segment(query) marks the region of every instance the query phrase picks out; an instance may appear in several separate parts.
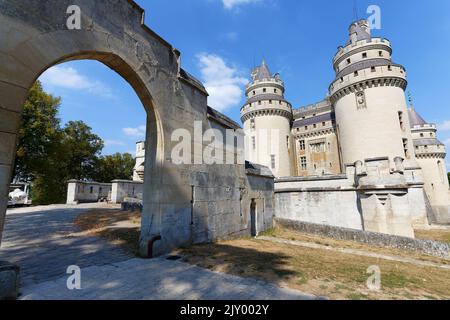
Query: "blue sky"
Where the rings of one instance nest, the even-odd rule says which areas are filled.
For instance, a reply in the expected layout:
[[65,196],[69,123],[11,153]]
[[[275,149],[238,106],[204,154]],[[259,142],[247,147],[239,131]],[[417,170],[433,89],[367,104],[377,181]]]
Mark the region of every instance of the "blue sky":
[[[211,95],[209,104],[239,122],[239,110],[244,101],[243,90],[252,68],[264,58],[273,72],[280,72],[287,88],[286,97],[296,107],[316,102],[325,97],[328,86],[333,79],[332,58],[338,46],[347,42],[347,30],[354,17],[352,0],[311,0],[137,0],[146,11],[146,24],[182,52],[182,66],[205,83]],[[409,79],[409,90],[412,94],[416,109],[430,122],[437,123],[440,128],[440,138],[450,148],[450,61],[450,0],[415,1],[401,0],[375,0],[368,1],[358,0],[358,14],[360,18],[368,16],[365,9],[372,4],[381,7],[382,29],[374,31],[374,35],[388,38],[393,44],[395,62],[402,64],[407,68]],[[63,98],[61,116],[64,121],[81,119],[88,123],[106,142],[105,154],[134,151],[135,141],[142,139],[145,131],[145,112],[136,95],[126,82],[113,72],[99,63],[90,61],[79,61],[60,65],[46,72],[42,78],[46,90]]]

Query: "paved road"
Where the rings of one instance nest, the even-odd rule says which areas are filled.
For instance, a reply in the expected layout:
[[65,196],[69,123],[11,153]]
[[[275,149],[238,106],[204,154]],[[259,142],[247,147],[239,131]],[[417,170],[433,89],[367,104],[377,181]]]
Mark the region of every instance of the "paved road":
[[[22,299],[180,299],[235,300],[244,299],[311,299],[315,298],[296,291],[282,288],[252,279],[247,279],[214,272],[177,261],[170,261],[163,258],[151,260],[137,259],[121,249],[110,244],[99,238],[82,235],[68,235],[77,231],[72,222],[79,214],[100,205],[96,204],[76,206],[54,206],[16,209],[8,211],[3,242],[0,251],[0,259],[16,263],[22,267]],[[81,267],[81,290],[67,290],[67,268],[70,264]]]
[[21,268],[22,283],[24,287],[34,284],[58,278],[66,274],[67,267],[71,265],[77,265],[82,268],[97,265],[103,265],[128,260],[134,257],[123,250],[95,237],[83,236],[67,236],[78,231],[72,222],[81,213],[93,208],[97,208],[103,205],[95,204],[72,206],[60,205],[14,209],[8,211],[6,221],[4,234],[0,252],[0,260],[4,260],[18,264]]
[[119,263],[100,267],[95,266],[81,270],[81,290],[67,290],[67,277],[26,288],[23,293],[22,299],[47,300],[88,300],[92,299],[107,300],[207,300],[266,300],[270,299],[283,300],[310,300],[315,298],[294,290],[280,288],[274,285],[252,279],[248,279],[220,273],[216,273],[198,267],[175,261],[169,261],[163,258],[148,260],[134,259]]

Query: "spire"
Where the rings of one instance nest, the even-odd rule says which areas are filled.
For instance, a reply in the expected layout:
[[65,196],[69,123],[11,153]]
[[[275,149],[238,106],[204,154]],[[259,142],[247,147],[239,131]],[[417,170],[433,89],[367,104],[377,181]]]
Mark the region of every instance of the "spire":
[[415,108],[409,108],[408,111],[410,121],[410,125],[412,128],[416,126],[421,126],[427,124],[427,122],[413,109]]
[[269,79],[273,78],[272,77],[272,75],[267,65],[265,60],[263,59],[262,63],[260,67],[256,67],[252,73],[252,75],[253,81]]
[[358,5],[357,0],[354,0],[353,7],[354,21],[358,21],[359,20],[358,11]]
[[350,43],[356,43],[357,41],[364,40],[369,40],[372,38],[371,33],[370,26],[368,20],[364,19],[362,19],[356,21],[352,23],[349,29],[350,41]]

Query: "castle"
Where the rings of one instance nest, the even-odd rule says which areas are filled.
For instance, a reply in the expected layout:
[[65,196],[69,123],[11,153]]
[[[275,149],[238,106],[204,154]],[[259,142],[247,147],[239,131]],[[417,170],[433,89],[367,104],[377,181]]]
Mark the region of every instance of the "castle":
[[[324,100],[312,105],[295,109],[284,97],[285,87],[280,75],[271,73],[266,62],[253,70],[251,83],[246,88],[247,101],[241,110],[241,119],[246,133],[245,154],[249,162],[269,167],[275,176],[275,216],[279,218],[413,237],[415,227],[423,227],[433,223],[450,223],[450,205],[449,186],[444,159],[446,155],[445,145],[438,140],[436,125],[428,123],[406,101],[407,74],[405,68],[392,60],[392,45],[387,39],[372,37],[369,24],[365,19],[351,23],[348,43],[340,47],[333,60],[333,66],[336,76],[329,87],[329,94]],[[134,176],[137,181],[143,176],[143,168],[145,143],[140,141],[137,145],[137,161]]]

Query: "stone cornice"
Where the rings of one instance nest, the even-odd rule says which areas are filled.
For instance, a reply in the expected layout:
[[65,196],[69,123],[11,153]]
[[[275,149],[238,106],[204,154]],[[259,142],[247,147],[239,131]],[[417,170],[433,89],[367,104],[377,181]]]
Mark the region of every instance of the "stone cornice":
[[349,57],[350,57],[358,53],[363,52],[370,50],[383,49],[388,49],[389,52],[392,56],[392,49],[389,45],[380,43],[379,43],[371,45],[359,47],[345,54],[334,62],[335,69],[340,63]]
[[263,82],[261,83],[257,83],[249,85],[246,89],[246,95],[248,95],[248,93],[256,89],[261,88],[265,88],[269,87],[278,88],[282,90],[282,94],[283,93],[285,92],[285,88],[283,84],[276,82]]
[[407,81],[403,78],[397,77],[379,77],[377,78],[367,79],[353,83],[335,92],[331,97],[331,102],[334,104],[340,99],[345,96],[355,92],[369,88],[376,87],[380,87],[389,86],[403,88],[401,89],[406,90],[407,85]]
[[241,120],[243,123],[253,118],[264,116],[281,116],[286,118],[292,121],[293,115],[292,117],[292,112],[274,107],[270,108],[271,107],[262,109],[255,110],[251,110],[247,111],[241,115]]
[[446,153],[442,153],[434,152],[436,153],[431,152],[429,153],[416,153],[416,158],[421,159],[445,159],[446,155]]
[[300,139],[316,137],[326,135],[334,134],[336,133],[336,129],[333,125],[333,127],[330,127],[322,129],[315,130],[308,132],[300,132],[298,133],[294,131],[293,134],[295,138],[296,139]]

